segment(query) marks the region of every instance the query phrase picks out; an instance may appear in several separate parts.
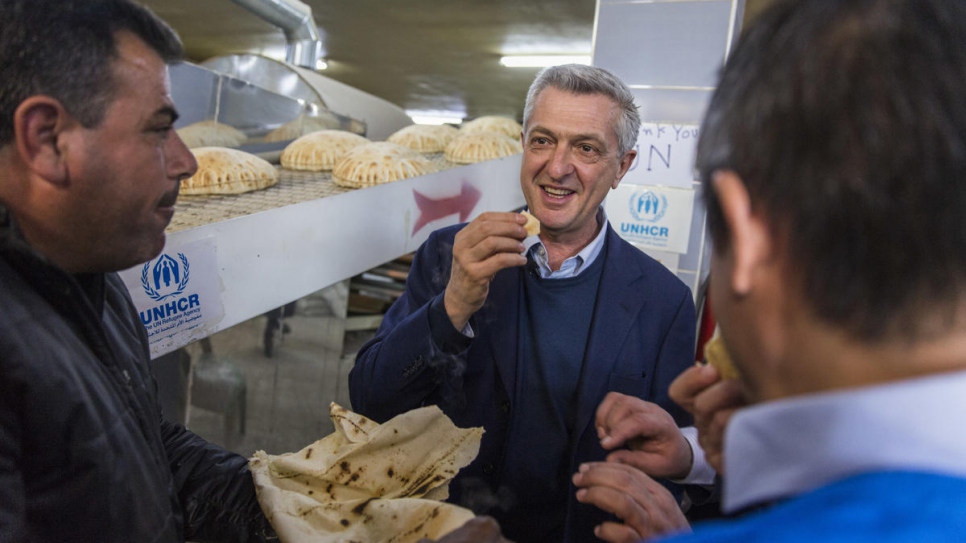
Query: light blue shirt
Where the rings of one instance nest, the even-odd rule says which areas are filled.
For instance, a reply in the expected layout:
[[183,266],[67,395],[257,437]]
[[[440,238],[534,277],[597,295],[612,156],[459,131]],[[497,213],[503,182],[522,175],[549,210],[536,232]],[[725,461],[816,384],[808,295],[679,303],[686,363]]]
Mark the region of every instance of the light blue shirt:
[[599,255],[603,248],[606,237],[606,231],[607,217],[603,207],[600,207],[596,216],[600,230],[594,239],[577,254],[566,259],[558,270],[552,271],[549,265],[548,255],[545,246],[538,238],[529,248],[530,254],[532,255],[540,277],[546,279],[557,279],[577,276],[591,264]]
[[966,413],[966,372],[954,372],[875,386],[804,396],[760,404],[739,410],[731,420],[726,431],[724,447],[725,471],[722,508],[728,514],[751,506],[801,494],[853,475],[872,471],[911,470],[966,478],[966,432],[955,431],[954,427]]

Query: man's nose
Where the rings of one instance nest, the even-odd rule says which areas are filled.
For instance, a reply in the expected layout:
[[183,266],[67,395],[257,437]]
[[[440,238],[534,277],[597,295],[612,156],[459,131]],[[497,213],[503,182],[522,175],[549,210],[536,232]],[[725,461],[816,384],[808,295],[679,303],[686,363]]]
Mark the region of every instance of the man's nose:
[[562,146],[558,145],[554,149],[548,165],[548,172],[552,178],[557,179],[561,178],[573,173],[574,169],[571,150],[568,146]]
[[167,164],[169,169],[169,174],[171,178],[184,179],[190,177],[197,171],[198,167],[197,161],[192,153],[178,135],[175,133],[170,136],[168,153],[169,153]]

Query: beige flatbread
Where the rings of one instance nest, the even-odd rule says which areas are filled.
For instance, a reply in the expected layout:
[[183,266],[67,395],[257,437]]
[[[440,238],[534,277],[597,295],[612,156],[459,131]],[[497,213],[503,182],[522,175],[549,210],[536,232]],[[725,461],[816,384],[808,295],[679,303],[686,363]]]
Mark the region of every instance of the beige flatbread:
[[177,130],[177,133],[189,149],[201,147],[238,147],[247,141],[245,133],[229,125],[219,123],[213,120],[207,120],[188,125]]
[[739,374],[730,357],[727,351],[723,340],[718,333],[705,345],[704,353],[704,357],[707,363],[717,369],[722,379],[734,379],[739,378]]
[[333,170],[333,181],[338,185],[351,188],[363,188],[435,172],[436,168],[428,159],[406,147],[388,142],[373,142],[353,148],[339,160]]
[[448,161],[460,164],[469,164],[522,153],[523,149],[519,140],[515,140],[501,134],[493,132],[480,132],[474,133],[461,134],[446,146],[445,157]]
[[332,129],[336,129],[340,128],[341,124],[340,120],[332,114],[326,111],[320,111],[318,115],[314,116],[309,116],[303,115],[278,127],[265,135],[264,141],[269,142],[273,142],[293,140],[303,135],[322,130]]
[[320,171],[331,170],[343,156],[355,147],[369,143],[367,138],[349,132],[338,130],[321,130],[300,137],[288,145],[283,151],[280,158],[281,165],[288,169],[308,171]]
[[523,211],[520,213],[527,218],[527,222],[524,226],[528,237],[532,236],[539,235],[540,231],[540,223],[538,219],[533,215],[527,211]]
[[274,166],[257,156],[239,150],[217,147],[203,147],[192,150],[198,163],[198,171],[191,177],[181,181],[180,193],[187,195],[210,194],[237,194],[265,188],[278,184],[278,174]]
[[399,144],[421,153],[439,153],[443,152],[447,144],[459,134],[457,129],[443,125],[418,125],[414,124],[398,130],[387,138],[388,142]]
[[478,454],[483,428],[459,429],[435,406],[417,409],[400,415],[381,425],[332,403],[329,414],[337,431],[297,452],[274,456],[258,450],[249,463],[261,507],[284,543],[384,542],[411,543],[423,538],[436,539],[457,528],[475,515],[469,510],[439,501],[447,497],[449,481]]
[[522,125],[510,118],[499,116],[482,116],[462,124],[460,128],[461,132],[466,133],[489,132],[496,132],[516,140],[520,139],[522,131]]

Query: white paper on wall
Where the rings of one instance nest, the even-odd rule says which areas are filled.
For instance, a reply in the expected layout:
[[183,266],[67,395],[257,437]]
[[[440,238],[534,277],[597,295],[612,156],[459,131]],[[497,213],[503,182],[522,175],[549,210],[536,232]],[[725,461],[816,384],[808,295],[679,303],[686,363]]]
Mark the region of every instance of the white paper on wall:
[[641,126],[635,149],[639,152],[634,162],[622,181],[623,184],[656,185],[690,188],[694,179],[694,159],[699,129],[698,125],[690,124],[678,124],[646,123]]
[[687,253],[694,205],[695,190],[691,189],[637,185],[621,183],[617,189],[612,190],[605,201],[605,209],[613,228],[625,239],[642,248],[682,254]]
[[153,260],[120,273],[131,295],[141,320],[147,331],[153,356],[168,351],[166,344],[172,342],[182,344],[205,337],[209,334],[208,328],[218,323],[224,315],[215,246],[213,237],[208,237],[178,246],[174,251],[166,249]]

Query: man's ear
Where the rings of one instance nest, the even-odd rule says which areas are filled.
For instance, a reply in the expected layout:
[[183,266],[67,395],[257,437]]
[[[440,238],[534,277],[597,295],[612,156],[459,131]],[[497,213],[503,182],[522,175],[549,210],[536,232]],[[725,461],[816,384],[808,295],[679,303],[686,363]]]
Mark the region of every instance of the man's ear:
[[621,158],[619,164],[619,169],[616,177],[612,185],[612,189],[616,189],[624,175],[627,173],[637,156],[637,151],[632,149],[626,152]]
[[66,129],[76,123],[59,101],[47,96],[38,95],[30,97],[22,102],[14,112],[14,126],[17,150],[25,166],[44,180],[59,186],[65,184],[68,179],[68,172],[63,149],[64,142],[62,138]]
[[743,295],[749,293],[753,288],[761,266],[770,261],[772,247],[771,232],[763,217],[753,212],[749,194],[742,179],[732,170],[715,171],[712,177],[712,188],[715,192],[725,221],[727,225],[728,247],[732,254],[733,269],[730,274],[730,287],[736,294]]

